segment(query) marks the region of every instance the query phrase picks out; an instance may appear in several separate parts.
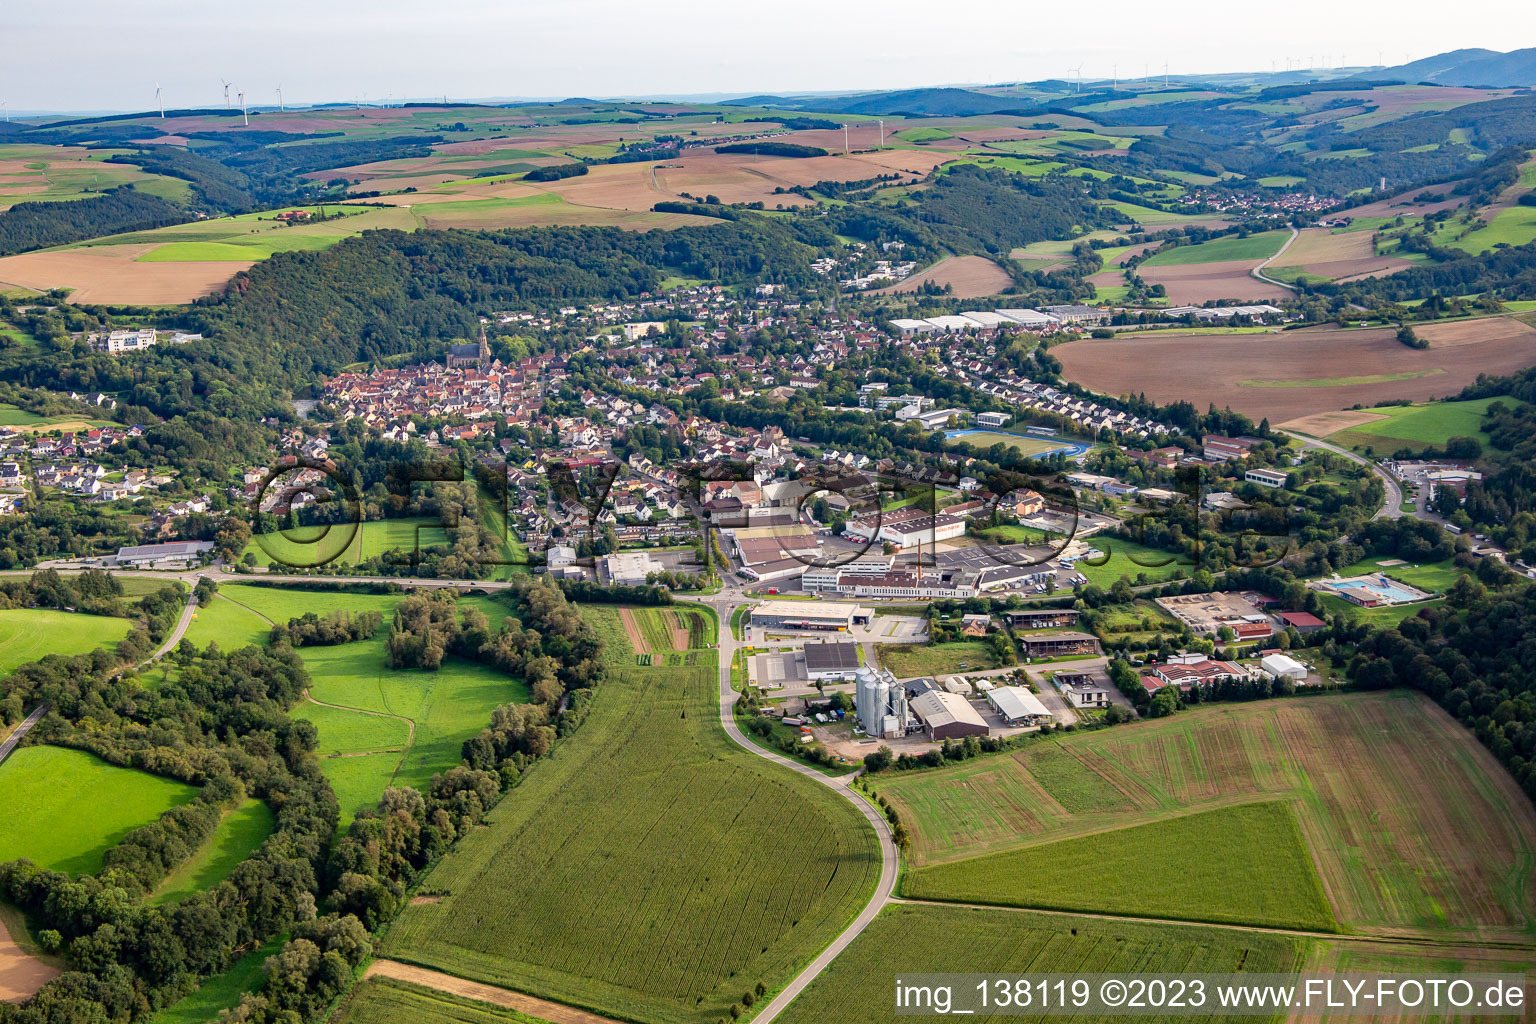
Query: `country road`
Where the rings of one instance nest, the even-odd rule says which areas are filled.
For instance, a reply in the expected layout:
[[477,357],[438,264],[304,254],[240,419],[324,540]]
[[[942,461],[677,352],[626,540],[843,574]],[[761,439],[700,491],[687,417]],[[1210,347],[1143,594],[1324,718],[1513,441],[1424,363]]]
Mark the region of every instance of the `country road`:
[[729,626],[733,612],[749,602],[727,591],[695,603],[706,603],[716,611],[719,621],[720,716],[722,726],[729,737],[745,750],[803,775],[838,792],[862,812],[876,832],[882,855],[882,870],[876,889],[869,902],[842,933],[753,1017],[754,1024],[769,1024],[863,932],[892,898],[898,873],[898,852],[889,823],[881,811],[850,785],[850,777],[835,778],[753,743],[742,734],[734,719],[733,706],[738,695],[731,685],[731,666],[739,649],[748,644],[736,640]]
[[1291,227],[1291,236],[1278,251],[1250,271],[1251,275],[1259,281],[1277,286],[1295,294],[1296,290],[1294,286],[1270,277],[1264,274],[1263,270],[1287,251],[1290,247],[1299,237],[1298,229]]
[[1373,515],[1373,519],[1391,518],[1396,519],[1402,516],[1403,493],[1400,484],[1391,474],[1371,460],[1339,446],[1305,435],[1281,429],[1276,430],[1281,433],[1301,441],[1304,447],[1316,447],[1341,456],[1369,469],[1384,482],[1386,496],[1383,506]]
[[143,667],[161,658],[174,649],[185,635],[193,619],[198,604],[194,592],[189,590],[187,600],[175,628],[163,644],[147,659],[137,667]]
[[11,733],[0,745],[0,764],[2,764],[25,736],[47,712],[51,705],[44,703],[32,711]]

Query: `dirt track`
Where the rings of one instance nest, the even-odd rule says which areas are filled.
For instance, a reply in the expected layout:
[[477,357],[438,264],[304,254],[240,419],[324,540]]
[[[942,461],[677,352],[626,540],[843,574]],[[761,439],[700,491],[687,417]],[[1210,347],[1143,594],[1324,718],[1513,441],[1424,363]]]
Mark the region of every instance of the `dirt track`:
[[513,1009],[556,1024],[621,1024],[613,1019],[509,990],[473,982],[443,973],[389,960],[376,960],[365,970],[364,977],[381,976],[403,981],[481,1002]]

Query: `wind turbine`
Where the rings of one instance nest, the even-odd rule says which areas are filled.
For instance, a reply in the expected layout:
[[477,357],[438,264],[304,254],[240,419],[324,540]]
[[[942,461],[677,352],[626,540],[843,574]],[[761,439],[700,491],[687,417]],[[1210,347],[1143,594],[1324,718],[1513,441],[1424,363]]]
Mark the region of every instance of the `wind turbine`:
[[1118,63],[1112,65],[1113,71],[1113,88],[1118,91]]
[[[1075,67],[1071,67],[1067,68],[1069,76],[1074,76],[1076,84],[1075,89],[1080,94],[1081,72],[1082,64]],[[1069,78],[1069,87],[1073,84]]]
[[230,100],[230,82],[226,81],[221,78],[221,82],[223,86],[223,93],[226,110],[230,109],[231,105]]
[[156,86],[156,101],[159,108],[159,115],[163,120],[165,117],[165,113],[162,94],[162,90],[160,85],[157,81]]
[[878,120],[880,135],[880,147],[883,151],[884,145],[883,118]]
[[283,99],[281,84],[276,87],[276,93],[279,100],[280,112],[285,112],[285,107]]
[[238,99],[239,105],[242,111],[244,125],[248,127],[248,111],[246,107],[243,91],[238,91]]
[[1165,90],[1169,85],[1169,76],[1168,71],[1169,65],[1165,62],[1164,68],[1165,86]]

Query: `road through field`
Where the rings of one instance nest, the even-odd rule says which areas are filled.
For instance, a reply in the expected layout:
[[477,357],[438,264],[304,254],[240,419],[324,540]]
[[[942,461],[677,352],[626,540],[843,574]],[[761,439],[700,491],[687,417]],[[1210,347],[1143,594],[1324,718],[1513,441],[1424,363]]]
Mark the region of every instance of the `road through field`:
[[21,722],[0,745],[0,763],[4,762],[20,741],[37,723],[47,712],[51,705],[44,703],[38,707]]
[[882,855],[881,876],[871,900],[844,931],[753,1018],[754,1024],[769,1024],[860,935],[891,900],[897,879],[898,855],[890,826],[882,812],[849,784],[855,776],[832,777],[750,742],[741,732],[734,719],[733,707],[738,694],[731,686],[731,666],[739,649],[750,645],[735,639],[729,626],[735,609],[750,604],[728,590],[704,601],[716,611],[721,628],[719,633],[720,720],[727,735],[742,748],[836,790],[863,813],[877,833]]
[[1320,448],[1368,468],[1383,481],[1386,496],[1383,506],[1373,515],[1373,519],[1389,518],[1396,519],[1402,516],[1403,493],[1398,481],[1389,473],[1373,461],[1344,448],[1309,436],[1284,430],[1278,432],[1293,437],[1302,442],[1304,447],[1308,446]]
[[1251,270],[1251,275],[1257,280],[1283,288],[1293,293],[1297,290],[1294,286],[1270,277],[1264,274],[1263,270],[1284,254],[1299,237],[1299,231],[1292,226],[1290,237],[1275,254],[1266,259]]
[[[160,648],[138,667],[142,667],[162,657],[174,649],[184,636],[192,621],[197,605],[195,592],[189,590],[187,600],[180,617],[175,628]],[[195,587],[197,577],[193,577],[188,587]]]

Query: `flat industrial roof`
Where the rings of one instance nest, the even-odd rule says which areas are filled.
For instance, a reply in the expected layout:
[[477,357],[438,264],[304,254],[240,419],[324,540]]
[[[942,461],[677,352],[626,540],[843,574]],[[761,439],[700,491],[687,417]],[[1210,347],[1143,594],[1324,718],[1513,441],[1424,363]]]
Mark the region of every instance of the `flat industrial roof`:
[[845,620],[850,619],[859,607],[855,602],[827,602],[816,600],[796,600],[792,601],[765,601],[751,613],[788,618],[823,619],[834,619]]

